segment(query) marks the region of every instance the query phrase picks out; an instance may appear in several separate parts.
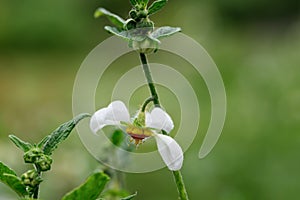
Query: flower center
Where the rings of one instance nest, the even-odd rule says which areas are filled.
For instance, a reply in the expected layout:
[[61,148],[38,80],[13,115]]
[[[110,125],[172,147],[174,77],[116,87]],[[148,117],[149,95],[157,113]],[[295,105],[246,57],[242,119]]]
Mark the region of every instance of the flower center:
[[126,129],[127,135],[128,133],[131,137],[133,141],[134,139],[135,144],[137,145],[141,144],[144,139],[153,135],[152,131],[149,128],[139,127],[132,125],[128,125]]

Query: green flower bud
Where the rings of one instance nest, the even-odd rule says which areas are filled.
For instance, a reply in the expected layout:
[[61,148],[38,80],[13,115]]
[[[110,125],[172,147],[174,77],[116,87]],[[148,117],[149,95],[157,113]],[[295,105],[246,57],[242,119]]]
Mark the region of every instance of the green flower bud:
[[47,171],[51,169],[52,159],[50,156],[46,155],[42,154],[44,155],[42,155],[37,159],[35,163],[38,168],[42,171]]
[[142,19],[142,18],[146,18],[148,14],[148,11],[146,10],[141,10],[137,12],[137,18]]
[[125,26],[123,27],[127,30],[131,30],[136,28],[136,24],[135,20],[131,19],[128,19],[126,22]]
[[27,186],[34,187],[38,185],[42,182],[42,178],[39,175],[35,170],[30,170],[21,175],[21,180],[23,184]]
[[134,9],[133,9],[129,12],[129,16],[133,19],[137,19],[138,18],[138,14],[136,10]]
[[43,151],[39,148],[35,147],[29,150],[30,151],[25,152],[23,157],[26,164],[27,163],[35,163],[36,160],[42,155],[43,155]]

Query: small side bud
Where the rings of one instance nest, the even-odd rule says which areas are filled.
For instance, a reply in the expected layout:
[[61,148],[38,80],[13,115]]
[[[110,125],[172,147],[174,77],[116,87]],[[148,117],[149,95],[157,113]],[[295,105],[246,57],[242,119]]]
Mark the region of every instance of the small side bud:
[[43,171],[47,171],[51,169],[52,159],[50,156],[46,155],[41,155],[37,160],[35,163],[40,170]]
[[129,30],[135,29],[136,28],[136,24],[135,20],[131,19],[128,19],[125,24],[124,27],[124,29]]
[[39,175],[35,170],[30,170],[21,175],[21,180],[23,184],[30,187],[34,187],[38,185],[43,181],[41,177]]
[[26,164],[27,163],[35,163],[38,158],[42,155],[43,155],[43,151],[39,148],[35,147],[29,150],[30,151],[25,152],[23,157]]
[[138,14],[136,10],[134,9],[133,9],[129,12],[129,16],[133,19],[137,19],[138,18]]

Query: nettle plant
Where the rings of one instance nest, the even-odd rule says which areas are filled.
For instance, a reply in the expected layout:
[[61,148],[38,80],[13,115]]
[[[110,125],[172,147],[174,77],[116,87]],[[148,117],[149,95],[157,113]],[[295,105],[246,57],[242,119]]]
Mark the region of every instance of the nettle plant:
[[[167,26],[155,28],[153,23],[149,17],[163,8],[166,4],[168,0],[159,0],[155,1],[148,6],[150,0],[130,0],[132,7],[127,20],[102,8],[98,8],[94,14],[96,18],[102,16],[107,17],[114,26],[105,26],[104,29],[113,34],[126,40],[129,46],[138,52],[150,92],[150,97],[145,100],[135,116],[131,118],[127,108],[123,102],[119,101],[113,101],[108,106],[97,111],[93,114],[80,114],[73,119],[61,125],[37,144],[32,144],[24,141],[13,135],[8,136],[11,141],[24,152],[23,158],[25,163],[31,164],[33,168],[23,174],[19,177],[14,171],[0,161],[0,181],[9,186],[22,200],[38,199],[40,185],[43,181],[41,173],[51,170],[51,165],[53,161],[51,155],[61,142],[68,138],[73,129],[82,119],[90,117],[90,128],[92,132],[96,134],[99,130],[109,125],[117,126],[127,133],[130,138],[132,143],[137,146],[142,145],[149,137],[154,137],[157,145],[158,151],[169,170],[172,171],[178,191],[180,200],[187,200],[188,197],[180,170],[183,164],[183,151],[176,141],[169,134],[174,127],[173,121],[167,112],[162,109],[156,87],[153,81],[149,65],[148,66],[147,55],[155,52],[159,49],[160,39],[164,37],[170,36],[180,31],[180,28]],[[122,186],[123,179],[118,171],[106,167],[102,167],[103,171],[97,171],[92,173],[84,183],[65,195],[61,200],[98,200],[103,199],[108,200],[121,199],[126,200],[133,199],[138,193],[130,195]],[[124,142],[123,133],[118,129],[112,134],[111,138],[113,145],[121,146]],[[134,149],[127,146],[127,151],[133,151]],[[107,151],[107,158],[112,156]]]

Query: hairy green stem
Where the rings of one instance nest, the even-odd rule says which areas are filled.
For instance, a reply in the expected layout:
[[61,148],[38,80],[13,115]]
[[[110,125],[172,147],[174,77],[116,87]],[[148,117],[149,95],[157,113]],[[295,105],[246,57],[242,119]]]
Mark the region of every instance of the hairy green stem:
[[160,104],[157,92],[153,81],[150,69],[148,63],[146,55],[144,53],[140,53],[140,58],[144,72],[145,76],[147,80],[148,86],[150,90],[151,94],[153,98],[153,101],[156,107],[160,107]]
[[180,171],[172,171],[177,187],[179,195],[181,200],[188,200],[188,195],[186,191],[182,175]]
[[145,112],[145,110],[147,106],[150,102],[154,101],[154,98],[152,97],[150,97],[146,99],[142,106],[142,107],[141,111],[144,112]]
[[[140,58],[143,68],[145,76],[147,80],[148,86],[150,90],[155,106],[160,107],[159,99],[154,83],[152,78],[150,69],[148,64],[146,55],[144,53],[140,53]],[[172,171],[175,181],[177,188],[179,194],[180,200],[189,200],[188,195],[186,191],[185,186],[181,172],[179,170],[177,171]],[[144,106],[147,101],[147,99],[144,104]]]
[[[33,195],[33,199],[38,199],[39,193],[39,184],[34,188]],[[39,176],[41,176],[41,172],[39,168],[35,163],[34,165],[35,169],[37,172]]]

